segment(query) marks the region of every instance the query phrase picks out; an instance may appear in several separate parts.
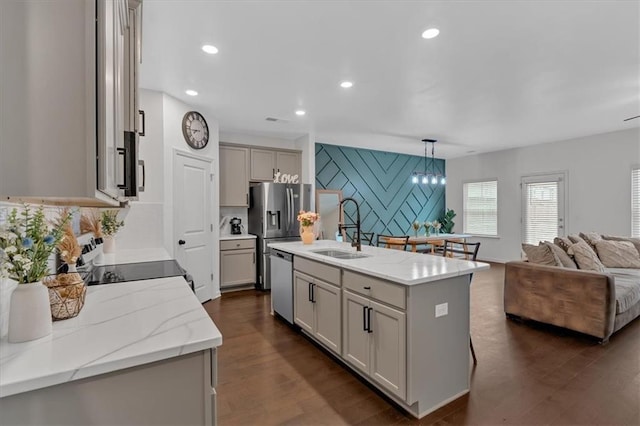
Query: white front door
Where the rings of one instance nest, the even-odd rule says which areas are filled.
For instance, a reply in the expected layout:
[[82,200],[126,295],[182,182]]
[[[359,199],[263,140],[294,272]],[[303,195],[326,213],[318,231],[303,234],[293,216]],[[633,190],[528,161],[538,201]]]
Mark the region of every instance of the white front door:
[[214,263],[212,245],[212,209],[211,205],[212,189],[212,179],[211,162],[185,153],[175,151],[174,156],[173,209],[174,213],[174,238],[176,258],[180,264],[194,279],[196,295],[201,302],[211,300],[213,293],[213,277]]
[[565,236],[565,185],[566,177],[564,173],[555,173],[546,175],[524,176],[521,183],[522,191],[522,239],[524,243],[537,244],[541,241],[552,241],[556,236]]

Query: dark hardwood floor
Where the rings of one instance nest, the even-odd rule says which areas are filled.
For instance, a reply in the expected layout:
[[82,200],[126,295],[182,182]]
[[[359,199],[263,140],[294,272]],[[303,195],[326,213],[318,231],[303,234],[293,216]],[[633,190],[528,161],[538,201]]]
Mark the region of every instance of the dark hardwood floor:
[[471,330],[479,364],[472,370],[470,393],[418,421],[392,404],[300,334],[270,315],[270,295],[251,290],[227,294],[204,305],[223,334],[223,344],[219,349],[218,421],[220,425],[262,425],[289,424],[293,425],[390,424],[471,424],[640,425],[640,320],[636,320],[612,337],[608,345],[602,346],[588,337],[553,327],[506,320],[502,307],[503,265],[493,264],[491,270],[475,274],[471,288]]

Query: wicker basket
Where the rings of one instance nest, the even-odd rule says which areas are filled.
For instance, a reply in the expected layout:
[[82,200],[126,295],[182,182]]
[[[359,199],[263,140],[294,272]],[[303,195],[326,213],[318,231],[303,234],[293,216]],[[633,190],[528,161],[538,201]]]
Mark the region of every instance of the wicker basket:
[[71,273],[69,274],[60,274],[54,277],[50,277],[43,280],[44,284],[48,287],[51,310],[53,320],[61,320],[71,318],[77,316],[84,305],[86,292],[86,285],[78,273]]

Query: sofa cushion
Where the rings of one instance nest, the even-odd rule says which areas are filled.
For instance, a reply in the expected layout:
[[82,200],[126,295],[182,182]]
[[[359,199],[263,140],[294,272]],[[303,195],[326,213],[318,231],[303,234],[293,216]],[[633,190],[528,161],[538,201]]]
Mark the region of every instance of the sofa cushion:
[[580,239],[581,240],[575,243],[569,248],[568,253],[569,255],[573,255],[576,263],[581,270],[591,270],[599,272],[606,272],[606,269],[599,259],[597,255],[584,240]]
[[623,237],[617,236],[606,235],[602,235],[603,240],[620,241],[628,241],[635,245],[637,251],[640,252],[640,238]]
[[529,262],[536,264],[552,266],[560,266],[553,253],[549,247],[543,244],[535,246],[530,244],[522,244],[522,249],[525,253]]
[[614,273],[616,300],[616,315],[625,312],[637,303],[640,303],[640,276],[621,274]]
[[612,268],[633,268],[640,269],[640,254],[633,244],[628,241],[621,241],[601,240],[597,242],[596,247],[598,256],[605,267]]
[[553,242],[558,246],[564,250],[566,252],[567,252],[569,248],[573,243],[573,242],[566,237],[555,237]]
[[594,251],[596,251],[596,244],[597,242],[602,240],[602,236],[600,234],[593,232],[589,232],[585,233],[579,232],[579,236],[587,242]]
[[546,240],[543,244],[547,245],[550,249],[556,258],[559,266],[563,266],[564,267],[573,269],[577,269],[577,266],[572,258],[562,248],[555,244],[547,241]]

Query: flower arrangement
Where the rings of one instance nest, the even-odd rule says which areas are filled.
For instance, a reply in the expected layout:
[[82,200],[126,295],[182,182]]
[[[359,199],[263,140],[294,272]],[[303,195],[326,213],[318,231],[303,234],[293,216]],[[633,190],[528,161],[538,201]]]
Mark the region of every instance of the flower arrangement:
[[114,236],[118,232],[120,228],[124,226],[124,221],[118,220],[117,216],[119,211],[115,210],[104,210],[101,215],[101,229],[103,234],[107,236]]
[[423,225],[425,229],[425,233],[428,235],[429,235],[430,229],[432,225],[432,222],[428,221],[425,221]]
[[306,212],[302,210],[300,210],[299,215],[298,213],[297,220],[301,223],[302,227],[311,226],[320,219],[320,217],[317,213],[313,212]]
[[7,276],[21,284],[41,281],[48,273],[48,259],[64,235],[64,229],[70,220],[70,215],[60,217],[54,225],[48,224],[42,206],[34,212],[29,206],[25,205],[21,213],[15,208],[10,213],[5,224],[0,227],[0,275]]

